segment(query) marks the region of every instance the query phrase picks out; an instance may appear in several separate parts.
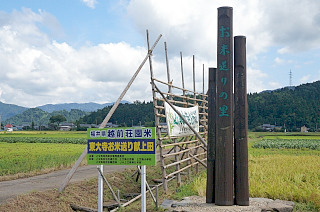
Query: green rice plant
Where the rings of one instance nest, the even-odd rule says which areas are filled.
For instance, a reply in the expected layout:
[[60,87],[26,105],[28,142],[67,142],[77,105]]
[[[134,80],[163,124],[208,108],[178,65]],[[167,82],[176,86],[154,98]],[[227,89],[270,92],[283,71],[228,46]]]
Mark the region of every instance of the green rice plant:
[[[250,197],[261,197],[294,201],[300,203],[299,208],[303,207],[320,209],[320,150],[300,149],[257,149],[249,148],[249,187]],[[206,188],[206,171],[197,178],[193,178],[190,182],[186,183],[186,188],[200,195],[204,196]],[[183,185],[182,190],[186,190]]]
[[86,145],[76,144],[67,144],[45,143],[8,143],[2,142],[0,145],[0,176],[11,175],[19,173],[25,173],[42,170],[43,169],[65,167],[69,166],[77,160],[84,149]]
[[319,199],[317,200],[320,196],[320,156],[310,155],[297,156],[293,155],[266,155],[257,157],[249,156],[249,172],[250,196],[257,197],[265,197],[275,199],[280,199],[306,203],[311,201],[316,207],[320,208]]

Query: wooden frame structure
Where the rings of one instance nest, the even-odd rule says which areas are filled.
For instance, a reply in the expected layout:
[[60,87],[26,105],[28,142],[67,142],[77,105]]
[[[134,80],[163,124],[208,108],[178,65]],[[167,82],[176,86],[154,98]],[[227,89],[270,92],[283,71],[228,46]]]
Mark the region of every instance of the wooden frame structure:
[[[196,92],[195,87],[195,60],[193,55],[193,91],[186,89],[184,81],[183,68],[182,53],[180,53],[181,61],[181,65],[182,87],[173,84],[170,75],[170,73],[167,46],[165,41],[165,50],[167,70],[167,82],[157,79],[154,75],[151,56],[149,56],[150,71],[155,118],[155,124],[157,132],[157,145],[159,148],[163,187],[166,192],[168,188],[166,183],[170,177],[176,176],[177,183],[180,187],[181,181],[181,174],[185,174],[186,171],[189,177],[190,175],[190,168],[194,166],[196,167],[196,171],[198,171],[198,165],[201,164],[206,167],[206,162],[207,158],[206,153],[206,144],[208,132],[208,99],[207,101],[208,96],[204,91],[204,65],[203,68],[203,88],[202,92]],[[194,135],[179,137],[169,137],[167,129],[164,102],[167,102],[168,104],[186,108],[198,105],[199,107],[199,132]],[[160,91],[159,87],[168,89],[167,93]],[[149,49],[149,37],[147,34],[148,47]],[[181,114],[177,113],[182,119]]]

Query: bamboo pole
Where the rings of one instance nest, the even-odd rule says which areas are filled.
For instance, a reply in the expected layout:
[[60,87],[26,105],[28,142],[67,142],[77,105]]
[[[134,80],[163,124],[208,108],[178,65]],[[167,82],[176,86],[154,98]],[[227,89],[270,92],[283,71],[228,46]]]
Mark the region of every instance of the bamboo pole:
[[[171,87],[177,89],[190,93],[194,93],[198,95],[203,95],[207,97],[207,94],[204,94],[192,91],[185,88],[181,88],[177,86],[171,85]],[[163,84],[168,85],[169,85],[168,83],[155,78],[152,78],[153,81],[156,81]]]
[[[124,96],[130,87],[134,80],[137,76],[148,58],[151,57],[153,51],[159,41],[162,36],[161,33],[153,45],[151,49],[148,48],[148,52],[146,56],[131,79],[124,90],[123,91],[120,96],[107,115],[101,124],[99,128],[104,128],[110,119],[116,109]],[[73,175],[81,163],[82,159],[83,160],[87,153],[87,147],[86,147],[81,155],[72,168],[67,175],[59,189],[59,194],[62,193],[65,188],[71,179]]]
[[[141,194],[139,195],[127,202],[123,204],[122,203],[122,207],[124,207],[139,199],[140,197],[141,199]],[[152,188],[150,189],[153,190],[157,187],[162,185],[164,183],[159,183],[159,184]],[[111,212],[115,212],[120,208],[116,208],[110,211]],[[171,177],[173,178],[167,179],[168,182],[175,178],[175,176]],[[150,190],[146,191],[146,193],[150,192],[148,191]]]
[[116,201],[118,204],[120,208],[121,206],[120,199],[118,199],[116,195],[111,186],[103,174],[103,173],[99,167],[97,168],[101,176],[107,185],[111,192],[113,197]]
[[[168,43],[164,42],[165,48],[166,63],[167,71],[168,87],[169,99],[171,100],[173,99],[171,93],[172,95],[172,81],[170,77],[170,73],[169,64],[168,53],[167,44]],[[181,177],[179,172],[177,175],[177,183],[179,187],[181,184]],[[177,170],[181,169],[180,168],[179,164],[177,164],[176,169]],[[176,154],[175,159],[176,162],[177,160],[178,162],[179,158]],[[175,145],[174,147],[174,152],[176,152],[178,151]],[[176,142],[176,139],[173,139],[174,142]]]
[[[162,140],[159,140],[160,137],[161,139],[161,132],[159,127],[158,126],[160,126],[160,119],[158,115],[158,110],[156,109],[157,105],[156,92],[155,94],[154,79],[153,71],[152,60],[151,55],[149,55],[149,65],[151,81],[152,90],[153,98],[153,102],[155,117],[155,126],[157,126],[156,131],[157,131],[158,143],[159,146],[163,145],[162,144]],[[166,172],[164,166],[164,160],[163,155],[164,153],[162,148],[160,147],[159,151],[160,155],[160,161],[162,173],[163,185],[163,187],[166,193],[168,189],[167,186],[167,179],[165,178],[166,174]],[[150,48],[149,39],[149,34],[147,29],[147,43],[148,49]]]
[[182,115],[168,100],[159,89],[154,83],[155,90],[156,89],[158,91],[163,98],[172,108],[180,117],[195,134],[198,139],[202,142],[205,147],[207,147],[207,144],[200,135],[189,123]]
[[[182,85],[183,97],[185,97],[185,90],[186,92],[185,87],[184,80],[183,65],[183,61],[182,52],[180,52],[181,69]],[[188,178],[190,179],[190,175],[191,173],[189,168],[187,171]],[[191,160],[188,160],[188,165],[192,164],[191,163]],[[189,153],[188,151],[187,154],[187,158],[190,158]],[[183,98],[183,102],[186,103],[186,98]],[[185,137],[185,143],[188,139],[188,137]],[[187,107],[188,104],[187,102],[187,106],[185,103],[184,106],[185,107]],[[190,145],[186,144],[186,148],[188,148],[188,146]],[[184,157],[184,153],[181,157],[182,158]]]
[[[193,89],[194,97],[193,95],[194,101],[194,105],[197,105],[197,97],[196,92],[195,77],[195,57],[193,54]],[[199,169],[198,165],[196,165],[196,173],[198,173]],[[198,149],[195,149],[194,153],[197,154]],[[199,118],[200,120],[200,117]]]

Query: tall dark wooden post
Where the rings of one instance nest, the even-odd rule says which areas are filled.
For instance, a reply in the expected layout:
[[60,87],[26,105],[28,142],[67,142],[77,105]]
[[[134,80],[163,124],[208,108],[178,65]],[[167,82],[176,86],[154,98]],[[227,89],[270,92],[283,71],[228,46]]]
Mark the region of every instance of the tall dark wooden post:
[[217,48],[217,95],[216,118],[217,122],[216,131],[217,141],[216,145],[215,178],[215,203],[222,206],[233,205],[233,9],[230,7],[220,7],[218,10],[218,30],[217,41],[218,39]]
[[234,169],[235,197],[235,204],[243,206],[249,206],[249,198],[248,165],[248,143],[247,139],[248,131],[248,115],[247,98],[246,75],[246,36],[236,36],[234,39],[234,76],[235,74],[234,85],[235,116],[234,133],[234,140],[235,156]]
[[216,129],[216,72],[217,68],[209,68],[209,77],[208,100],[208,133],[207,160],[207,175],[206,198],[206,203],[214,203],[215,201],[215,181],[214,183],[215,175],[215,163]]

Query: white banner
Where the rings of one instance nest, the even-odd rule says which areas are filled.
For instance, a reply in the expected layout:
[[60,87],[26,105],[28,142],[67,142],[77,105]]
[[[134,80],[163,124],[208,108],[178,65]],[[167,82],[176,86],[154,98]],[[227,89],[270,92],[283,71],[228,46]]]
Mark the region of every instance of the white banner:
[[[172,109],[170,105],[165,102],[165,106],[166,120],[167,123],[169,136],[183,136],[190,135],[194,134],[194,133],[178,114]],[[199,111],[198,106],[196,106],[189,108],[184,108],[176,106],[174,106],[176,110],[178,110],[191,126],[198,132],[199,132]]]

